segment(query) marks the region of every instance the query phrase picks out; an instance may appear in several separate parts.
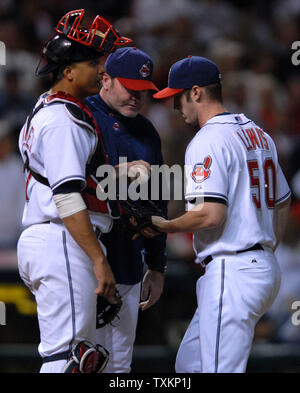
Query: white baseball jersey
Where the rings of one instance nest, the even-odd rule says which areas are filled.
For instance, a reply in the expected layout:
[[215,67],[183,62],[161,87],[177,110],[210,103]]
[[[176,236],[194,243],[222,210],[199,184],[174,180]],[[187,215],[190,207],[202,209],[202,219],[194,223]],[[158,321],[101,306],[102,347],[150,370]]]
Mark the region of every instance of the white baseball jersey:
[[197,254],[196,262],[199,262],[209,255],[220,255],[248,248],[258,243],[273,248],[276,242],[273,226],[274,205],[284,202],[291,194],[289,187],[280,167],[275,146],[271,137],[252,121],[243,114],[230,114],[226,113],[212,117],[198,132],[187,147],[185,159],[186,181],[185,197],[188,202],[188,210],[193,209],[196,197],[197,204],[201,198],[218,198],[219,202],[225,203],[228,208],[227,217],[224,224],[219,228],[200,230],[194,233],[194,247]]
[[[82,190],[86,184],[86,179],[85,175],[87,162],[95,150],[97,139],[95,135],[74,122],[63,104],[57,103],[45,107],[38,111],[31,121],[30,127],[27,132],[27,122],[22,128],[19,139],[19,147],[23,160],[26,161],[25,152],[27,152],[31,169],[41,175],[47,178],[51,188],[37,182],[29,173],[26,180],[26,200],[22,223],[26,226],[59,219],[58,211],[54,202],[52,191],[59,186],[67,181],[78,180],[82,181]],[[90,215],[92,224],[97,225],[103,232],[107,232],[111,228],[112,220],[108,215],[101,214]],[[40,104],[42,99],[48,95],[46,94],[39,99],[36,106]]]

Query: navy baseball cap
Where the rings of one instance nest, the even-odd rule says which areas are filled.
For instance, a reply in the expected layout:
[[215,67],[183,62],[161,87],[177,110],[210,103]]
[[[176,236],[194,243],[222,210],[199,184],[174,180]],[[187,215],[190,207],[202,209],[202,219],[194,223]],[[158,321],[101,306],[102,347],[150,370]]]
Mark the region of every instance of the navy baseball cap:
[[116,77],[122,85],[131,90],[160,90],[152,83],[153,62],[150,56],[141,50],[134,47],[125,47],[116,50],[115,52],[109,55],[105,63],[106,72],[112,77]]
[[168,87],[154,94],[153,97],[159,99],[170,97],[175,95],[181,92],[185,89],[189,89],[196,85],[201,87],[220,82],[221,76],[219,69],[215,63],[206,58],[197,56],[189,56],[177,62],[172,65],[169,72],[168,83]]

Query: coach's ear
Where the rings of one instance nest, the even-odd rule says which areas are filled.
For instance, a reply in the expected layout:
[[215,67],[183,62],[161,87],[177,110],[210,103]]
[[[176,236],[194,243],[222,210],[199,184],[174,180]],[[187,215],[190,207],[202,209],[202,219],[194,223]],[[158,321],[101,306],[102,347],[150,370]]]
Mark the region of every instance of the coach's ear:
[[108,90],[111,86],[112,82],[112,79],[110,75],[105,72],[103,72],[102,77],[102,87],[104,90]]

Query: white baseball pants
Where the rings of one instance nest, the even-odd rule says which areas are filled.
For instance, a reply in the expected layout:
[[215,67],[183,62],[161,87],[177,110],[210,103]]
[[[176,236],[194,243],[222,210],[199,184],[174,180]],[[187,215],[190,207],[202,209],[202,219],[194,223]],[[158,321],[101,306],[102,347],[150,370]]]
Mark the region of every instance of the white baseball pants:
[[135,340],[140,298],[141,282],[134,285],[129,285],[117,284],[116,286],[122,298],[123,303],[119,313],[119,319],[116,317],[112,324],[96,330],[96,337],[97,343],[102,345],[108,350],[110,354],[108,363],[104,370],[104,373],[129,373],[131,370],[132,355],[134,342]]
[[257,322],[272,304],[280,288],[281,274],[278,263],[272,251],[251,251],[229,256],[219,256],[215,258],[207,265],[205,274],[197,282],[196,288],[198,307],[181,343],[177,355],[175,368],[177,373],[224,373],[245,372],[254,334],[254,329]]
[[[38,349],[41,356],[43,357],[67,351],[81,340],[87,340],[95,344],[96,322],[96,295],[94,291],[97,285],[92,262],[71,236],[63,224],[44,224],[32,225],[23,232],[18,243],[18,255],[19,273],[24,282],[34,294],[37,304],[37,309],[40,332],[40,343]],[[41,372],[61,372],[66,363],[65,359],[42,364]]]

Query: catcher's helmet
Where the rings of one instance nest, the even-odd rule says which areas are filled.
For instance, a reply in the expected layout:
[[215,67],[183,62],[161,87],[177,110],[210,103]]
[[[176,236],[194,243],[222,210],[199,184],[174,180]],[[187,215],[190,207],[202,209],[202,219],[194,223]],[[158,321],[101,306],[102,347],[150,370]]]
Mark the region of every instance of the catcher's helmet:
[[87,27],[83,25],[83,20],[85,12],[83,9],[71,11],[62,17],[55,30],[55,34],[45,43],[43,50],[43,56],[47,62],[41,69],[39,64],[36,71],[36,75],[43,75],[53,72],[62,66],[76,62],[88,60],[100,56],[104,54],[113,52],[118,46],[125,45],[133,41],[128,38],[119,36],[118,32],[114,29],[112,25],[99,15],[97,15],[91,24]]

